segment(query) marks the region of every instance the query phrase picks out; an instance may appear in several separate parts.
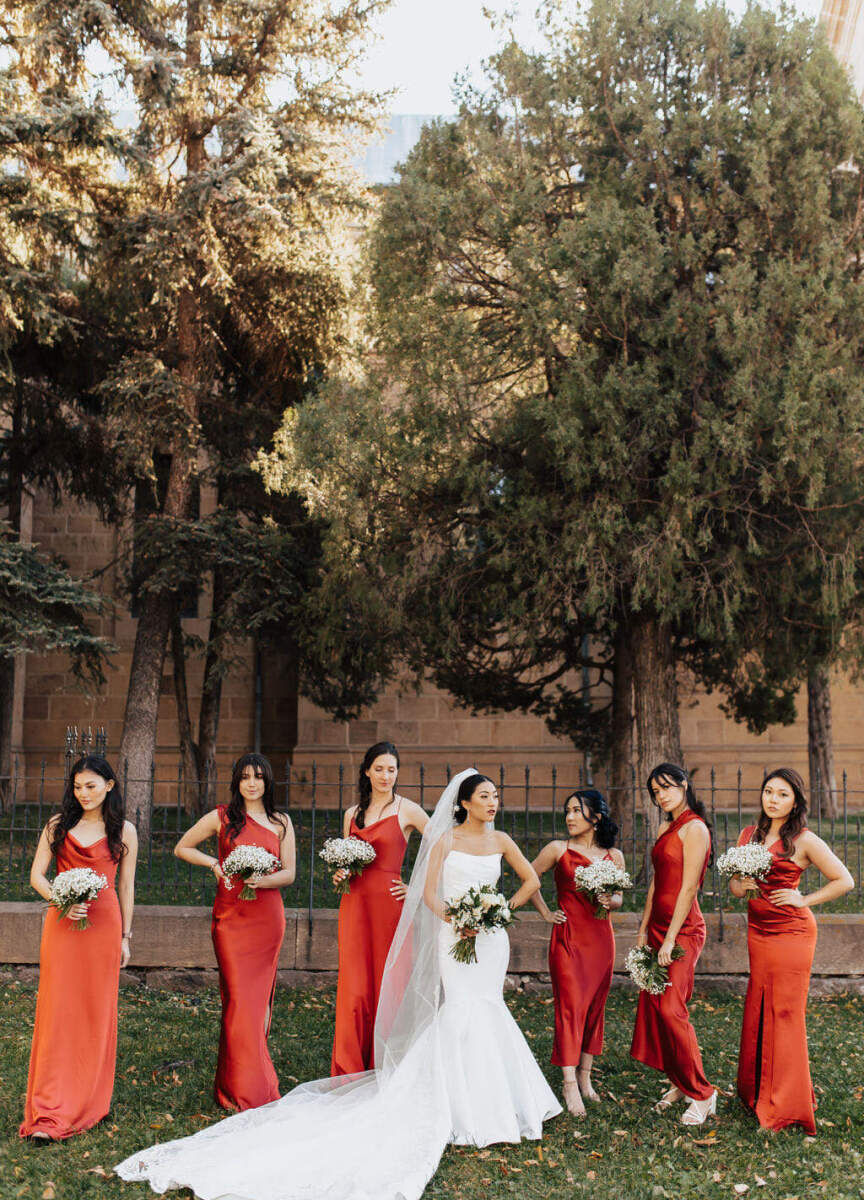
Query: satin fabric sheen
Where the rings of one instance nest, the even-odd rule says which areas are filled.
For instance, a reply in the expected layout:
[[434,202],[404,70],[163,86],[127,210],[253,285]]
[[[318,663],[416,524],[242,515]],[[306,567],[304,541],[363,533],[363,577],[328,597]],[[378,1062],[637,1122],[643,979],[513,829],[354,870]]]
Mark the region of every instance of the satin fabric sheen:
[[[212,911],[211,935],[218,964],[222,1010],[218,1058],[213,1094],[219,1106],[229,1110],[243,1110],[257,1107],[279,1098],[278,1080],[267,1046],[277,966],[286,924],[282,895],[280,889],[260,889],[253,901],[240,900],[241,882],[236,879],[230,889],[220,879]],[[219,859],[221,863],[237,845],[256,845],[280,858],[279,836],[248,816],[236,839],[229,838],[225,807],[220,805]]]
[[376,860],[350,881],[350,891],[341,899],[338,922],[338,975],[334,1039],[331,1060],[331,1076],[367,1071],[374,1067],[374,1027],[383,970],[401,912],[401,902],[389,893],[393,880],[400,877],[407,844],[399,822],[397,812],[374,823],[368,828],[358,828],[352,818],[349,834],[372,845],[376,853]]
[[106,877],[109,883],[88,906],[89,928],[78,931],[74,922],[48,907],[41,937],[39,984],[24,1115],[19,1131],[22,1137],[38,1131],[60,1140],[91,1127],[108,1115],[114,1086],[117,1034],[117,1014],[122,925],[120,906],[114,884],[118,865],[111,857],[105,836],[91,846],[81,846],[70,832],[65,838],[57,854],[56,873],[75,868],[89,868]]
[[[759,896],[750,894],[748,909],[748,942],[750,976],[743,1014],[737,1086],[742,1102],[753,1110],[763,1128],[775,1129],[798,1123],[810,1134],[816,1134],[814,1093],[810,1075],[806,1025],[806,1008],[810,976],[817,936],[816,922],[811,909],[777,905],[767,898],[773,889],[797,889],[802,869],[782,856],[781,840],[768,847],[775,861],[765,880],[759,881]],[[756,826],[750,826],[740,834],[738,845],[749,843]]]
[[[672,1084],[689,1097],[700,1100],[708,1099],[715,1090],[706,1078],[696,1035],[689,1019],[687,1005],[692,995],[695,966],[706,939],[706,926],[696,897],[676,938],[676,942],[684,951],[684,957],[673,961],[668,968],[670,986],[659,996],[640,991],[630,1057],[666,1074]],[[654,893],[647,931],[647,943],[657,951],[662,945],[671,921],[683,877],[683,845],[677,832],[688,822],[702,819],[688,807],[659,837],[651,851],[654,874]],[[701,887],[710,854],[706,853],[699,883]]]
[[554,869],[558,906],[567,916],[567,923],[553,925],[549,950],[549,966],[554,996],[555,1014],[555,1031],[551,1063],[561,1066],[578,1066],[582,1053],[599,1056],[603,1047],[605,1006],[612,978],[615,949],[611,918],[598,919],[595,915],[595,906],[584,892],[577,891],[573,877],[576,867],[591,865],[592,859],[568,847],[558,860]]

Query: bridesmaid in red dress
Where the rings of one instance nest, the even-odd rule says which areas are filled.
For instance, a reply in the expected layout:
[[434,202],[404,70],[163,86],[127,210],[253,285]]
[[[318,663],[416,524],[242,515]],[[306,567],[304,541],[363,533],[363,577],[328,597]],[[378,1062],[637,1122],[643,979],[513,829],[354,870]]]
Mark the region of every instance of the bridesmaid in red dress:
[[[606,858],[624,870],[624,858],[620,850],[613,848],[618,829],[600,792],[592,788],[574,792],[565,801],[564,811],[568,840],[554,840],[544,847],[532,865],[539,876],[553,868],[559,907],[552,913],[539,891],[530,899],[546,921],[553,925],[549,951],[549,964],[555,1003],[555,1033],[551,1063],[562,1067],[564,1103],[575,1116],[585,1116],[584,1100],[600,1101],[591,1081],[593,1058],[602,1052],[605,1006],[612,978],[615,950],[611,920],[596,918],[594,903],[574,886],[574,869]],[[623,895],[617,893],[599,897],[605,909],[620,909]]]
[[[285,929],[285,913],[280,889],[293,883],[295,876],[295,839],[290,817],[276,810],[274,776],[268,759],[250,752],[236,761],[232,774],[230,803],[206,814],[179,840],[174,853],[184,861],[209,867],[217,878],[217,893],[213,904],[211,932],[219,970],[222,1016],[214,1094],[218,1105],[230,1111],[251,1109],[279,1098],[278,1080],[267,1047],[278,962]],[[229,887],[220,865],[233,849],[241,845],[260,846],[280,861],[280,868],[269,875],[251,877],[247,882],[256,892],[255,900],[240,900],[241,885],[236,881]],[[214,858],[197,849],[198,844],[213,836],[218,838],[218,856]]]
[[[373,863],[351,879],[350,892],[342,897],[339,910],[338,939],[339,961],[334,1038],[331,1061],[331,1076],[360,1072],[374,1068],[374,1027],[382,974],[406,890],[400,874],[411,829],[422,835],[429,819],[420,806],[394,792],[399,764],[398,750],[391,742],[378,742],[366,752],[359,773],[359,803],[345,811],[342,836],[354,836],[372,844],[377,854]],[[344,877],[343,872],[335,872],[336,882]]]
[[[632,1058],[665,1073],[671,1085],[654,1109],[660,1112],[686,1097],[692,1101],[680,1120],[687,1125],[699,1125],[716,1112],[717,1091],[705,1077],[699,1046],[687,1010],[693,987],[695,966],[705,942],[706,929],[697,898],[711,854],[711,836],[703,805],[697,800],[691,782],[681,767],[663,762],[650,773],[647,784],[652,801],[666,815],[667,823],[661,830],[652,851],[653,878],[648,891],[638,938],[638,946],[647,944],[657,951],[659,964],[667,966],[670,984],[661,996],[640,991],[631,1051]],[[671,956],[677,943],[685,955],[673,961]]]
[[[737,843],[760,842],[770,850],[774,861],[768,876],[762,882],[734,875],[729,888],[738,897],[748,896],[748,941],[750,976],[743,1015],[738,1074],[738,1092],[744,1104],[753,1110],[763,1128],[776,1129],[799,1123],[810,1135],[815,1134],[814,1095],[810,1076],[805,1013],[817,932],[811,907],[838,898],[855,886],[849,872],[824,841],[806,828],[806,792],[800,775],[792,768],[780,768],[766,775],[761,792],[761,810],[757,825],[744,828]],[[797,888],[802,873],[813,864],[830,882],[805,897]]]
[[[137,844],[135,826],[124,819],[123,801],[116,776],[104,757],[86,754],[73,765],[58,815],[51,818],[42,832],[32,863],[30,883],[39,895],[50,902],[51,890],[48,873],[54,858],[57,873],[74,868],[89,868],[108,879],[108,884],[93,901],[73,906],[65,918],[50,906],[44,920],[40,951],[40,974],[24,1116],[19,1135],[41,1141],[64,1139],[94,1126],[108,1114],[113,1090],[116,1055],[119,970],[129,962]],[[78,931],[74,923],[86,916],[90,927]]]

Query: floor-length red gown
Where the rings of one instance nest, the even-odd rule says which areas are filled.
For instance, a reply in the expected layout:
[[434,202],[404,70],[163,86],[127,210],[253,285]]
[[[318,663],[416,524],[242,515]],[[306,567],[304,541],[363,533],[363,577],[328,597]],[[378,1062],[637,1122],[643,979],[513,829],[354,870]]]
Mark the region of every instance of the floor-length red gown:
[[[715,1090],[705,1076],[696,1034],[689,1020],[687,1005],[692,995],[695,967],[706,938],[706,928],[697,897],[693,903],[675,940],[684,951],[684,956],[672,962],[668,969],[670,985],[660,996],[640,991],[635,1025],[630,1053],[634,1059],[664,1072],[671,1082],[687,1096],[699,1100],[709,1099]],[[682,814],[666,828],[653,847],[654,893],[647,931],[647,943],[657,951],[664,941],[674,910],[683,877],[683,845],[678,833],[687,822],[702,819],[687,807]],[[710,855],[707,851],[700,878],[700,887]]]
[[[255,900],[240,900],[241,882],[235,879],[230,889],[220,879],[213,907],[211,931],[219,972],[222,1013],[219,1048],[214,1093],[217,1103],[228,1110],[246,1110],[279,1098],[278,1081],[267,1046],[278,961],[286,925],[282,894],[278,888],[258,889]],[[237,845],[258,845],[280,859],[281,849],[278,835],[248,816],[239,834],[233,840],[229,835],[225,807],[220,805],[219,859],[222,863]]]
[[[810,1075],[806,1026],[806,1005],[817,934],[816,922],[811,909],[773,904],[767,894],[778,888],[796,889],[803,869],[782,856],[782,842],[778,839],[769,849],[775,861],[766,879],[759,882],[759,896],[749,892],[748,915],[748,942],[750,974],[743,1015],[738,1074],[738,1092],[744,1103],[754,1111],[761,1125],[772,1130],[799,1123],[809,1134],[816,1134],[814,1094]],[[748,843],[756,826],[743,830],[738,845]]]
[[371,843],[376,853],[376,860],[350,881],[350,890],[340,901],[338,929],[338,975],[334,1038],[331,1062],[331,1076],[365,1071],[374,1068],[374,1026],[384,965],[402,910],[402,902],[389,894],[392,881],[400,876],[407,843],[399,822],[398,805],[395,813],[361,829],[351,820],[349,835]]
[[56,873],[75,868],[89,868],[106,877],[109,883],[88,906],[89,928],[77,930],[75,923],[50,906],[45,916],[40,947],[40,974],[24,1116],[19,1132],[22,1137],[38,1132],[60,1140],[92,1127],[108,1114],[112,1098],[116,1057],[118,996],[122,925],[119,901],[114,885],[118,864],[112,859],[105,836],[91,846],[83,846],[68,832],[57,854]]
[[575,850],[567,848],[556,863],[554,873],[559,908],[567,915],[567,923],[553,925],[549,950],[549,965],[554,997],[555,1015],[555,1031],[551,1063],[561,1066],[578,1066],[582,1053],[598,1055],[602,1052],[605,1006],[612,978],[615,950],[611,919],[595,917],[595,905],[584,892],[577,891],[573,877],[575,868],[590,865],[593,860]]

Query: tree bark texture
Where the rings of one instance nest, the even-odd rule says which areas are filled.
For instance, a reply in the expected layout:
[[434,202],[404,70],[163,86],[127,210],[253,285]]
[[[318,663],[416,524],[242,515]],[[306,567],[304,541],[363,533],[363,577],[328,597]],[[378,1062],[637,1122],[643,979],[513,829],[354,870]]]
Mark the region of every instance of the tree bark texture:
[[808,748],[810,795],[811,809],[829,817],[836,817],[838,810],[838,803],[834,755],[829,674],[825,667],[819,666],[811,669],[808,675]]
[[644,791],[644,782],[651,770],[662,761],[682,765],[677,676],[671,635],[668,628],[653,615],[639,613],[632,619],[631,640],[633,663],[633,696],[637,737],[637,784],[643,792],[643,807],[648,825],[648,834],[652,842],[659,826],[658,814]]
[[633,829],[633,799],[632,795],[633,769],[633,662],[629,631],[622,623],[617,630],[613,646],[613,685],[611,716],[611,748],[609,764],[609,801],[613,819],[618,823],[622,847],[632,843]]

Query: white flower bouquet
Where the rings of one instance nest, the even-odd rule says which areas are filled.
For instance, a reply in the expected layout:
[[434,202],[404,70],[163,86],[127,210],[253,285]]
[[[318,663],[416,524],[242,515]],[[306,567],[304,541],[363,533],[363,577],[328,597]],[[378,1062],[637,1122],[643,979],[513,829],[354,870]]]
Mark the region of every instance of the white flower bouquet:
[[[58,909],[60,917],[65,917],[73,906],[94,900],[101,891],[109,885],[106,876],[98,874],[90,868],[72,868],[57,874],[51,886],[50,904]],[[89,922],[86,916],[75,921],[75,928],[79,930],[88,928]]]
[[773,856],[764,844],[749,842],[729,849],[717,859],[716,868],[719,874],[728,878],[736,874],[745,877],[760,881],[767,876],[773,864]]
[[[653,995],[662,995],[669,985],[668,968],[659,963],[656,950],[648,946],[631,949],[625,959],[625,966],[632,980],[639,989]],[[672,952],[672,959],[677,960],[684,956],[684,949],[676,944]]]
[[487,884],[480,887],[472,887],[460,897],[445,903],[445,911],[453,928],[460,936],[450,950],[450,954],[459,962],[464,964],[477,962],[476,937],[463,935],[463,931],[470,930],[480,933],[507,927],[516,920],[504,896],[493,885]]
[[334,873],[341,870],[348,871],[348,876],[338,882],[334,881],[334,887],[339,894],[347,894],[350,890],[350,878],[361,874],[363,870],[375,860],[376,854],[374,847],[363,839],[350,836],[346,838],[331,838],[326,841],[319,855]]
[[600,919],[609,918],[609,910],[599,903],[599,896],[607,893],[611,894],[632,888],[633,884],[628,872],[607,859],[594,862],[589,866],[582,866],[575,868],[573,877],[576,890],[585,893],[595,906],[595,917]]
[[244,881],[239,896],[241,900],[255,900],[257,890],[247,885],[246,880],[253,876],[270,874],[279,868],[280,864],[277,858],[262,847],[251,845],[240,845],[230,852],[221,865],[222,872],[226,877],[225,887],[230,890],[233,886],[233,877],[237,877]]

